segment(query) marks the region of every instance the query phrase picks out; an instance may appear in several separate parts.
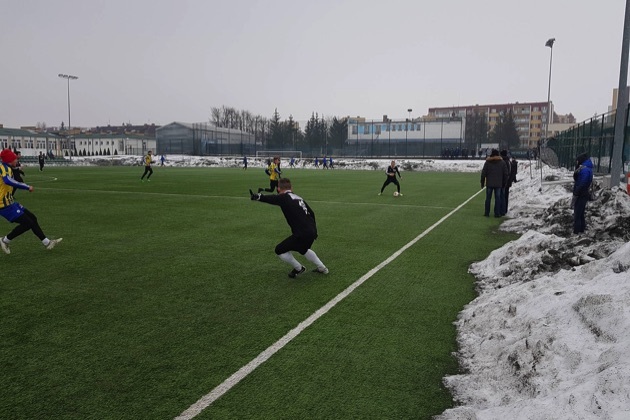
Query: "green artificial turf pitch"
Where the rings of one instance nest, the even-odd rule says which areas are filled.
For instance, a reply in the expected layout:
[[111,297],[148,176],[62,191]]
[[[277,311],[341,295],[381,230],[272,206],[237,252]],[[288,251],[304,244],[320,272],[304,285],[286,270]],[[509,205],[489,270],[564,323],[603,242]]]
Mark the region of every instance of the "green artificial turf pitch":
[[[386,175],[381,171],[360,171],[285,169],[285,175],[316,213],[319,237],[312,247],[331,271],[327,276],[309,272],[313,267],[298,255],[309,271],[293,280],[286,277],[291,268],[276,257],[273,248],[290,233],[279,207],[249,200],[248,188],[268,187],[268,180],[261,168],[156,168],[150,182],[140,182],[142,167],[46,167],[43,173],[29,166],[24,180],[35,187],[35,192],[18,191],[15,199],[34,212],[48,237],[65,239],[53,251],[47,251],[30,231],[11,242],[11,255],[0,254],[0,419],[167,419],[176,417],[349,286],[479,191],[479,174],[403,172],[401,182],[403,197],[393,198],[394,184],[377,196]],[[246,419],[345,418],[429,418],[454,404],[441,379],[458,371],[455,322],[458,312],[475,297],[474,278],[466,271],[472,262],[481,260],[514,236],[498,232],[499,220],[483,217],[483,192],[416,242],[200,414],[199,418]],[[0,234],[6,235],[13,227],[2,218]]]

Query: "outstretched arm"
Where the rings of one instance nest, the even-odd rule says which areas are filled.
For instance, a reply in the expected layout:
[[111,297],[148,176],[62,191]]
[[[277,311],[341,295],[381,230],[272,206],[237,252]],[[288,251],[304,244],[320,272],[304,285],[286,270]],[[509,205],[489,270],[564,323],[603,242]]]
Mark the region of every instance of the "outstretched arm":
[[280,205],[280,194],[268,195],[264,195],[260,193],[255,193],[250,189],[249,188],[250,198],[251,200],[255,201],[259,201],[275,205]]
[[17,181],[7,174],[2,177],[2,179],[5,184],[15,188],[27,190],[32,191],[32,187],[27,184],[20,182]]

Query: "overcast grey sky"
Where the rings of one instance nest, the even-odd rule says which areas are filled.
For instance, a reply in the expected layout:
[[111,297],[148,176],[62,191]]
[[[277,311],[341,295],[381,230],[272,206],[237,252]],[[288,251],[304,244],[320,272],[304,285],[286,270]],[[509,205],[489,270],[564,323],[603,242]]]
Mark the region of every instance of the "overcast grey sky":
[[0,80],[0,123],[9,128],[42,123],[52,126],[68,123],[67,82],[57,76],[60,72],[80,77],[70,82],[71,126],[106,125],[208,121],[211,107],[231,106],[270,118],[276,107],[282,119],[307,120],[313,112],[330,116],[361,116],[372,119],[407,117],[409,107],[414,117],[425,115],[429,107],[514,102],[547,101],[550,50],[544,43],[554,36],[551,98],[559,114],[573,113],[579,121],[607,111],[612,99],[612,89],[618,87],[625,0],[592,1],[580,0],[461,0],[439,1],[401,0],[376,1],[372,0],[160,0],[0,0],[0,49],[2,68]]

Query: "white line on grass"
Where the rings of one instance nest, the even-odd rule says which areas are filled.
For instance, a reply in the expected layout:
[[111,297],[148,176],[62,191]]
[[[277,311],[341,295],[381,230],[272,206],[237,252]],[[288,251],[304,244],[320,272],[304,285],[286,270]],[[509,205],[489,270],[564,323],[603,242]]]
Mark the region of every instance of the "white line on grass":
[[277,352],[289,343],[303,331],[349,295],[362,284],[408,249],[455,213],[479,194],[483,189],[473,195],[438,221],[378,265],[372,269],[319,309],[277,341],[211,391],[211,392],[205,395],[178,416],[176,420],[192,419],[215,401],[222,396]]
[[49,179],[37,180],[36,180],[30,183],[29,185],[37,185],[41,183],[52,182],[59,180],[57,179],[59,178],[47,176],[49,177],[43,176]]
[[[205,195],[170,193],[157,192],[139,191],[126,191],[104,190],[81,189],[63,188],[49,188],[43,187],[39,190],[60,191],[81,192],[85,192],[109,194],[122,194],[147,195],[177,197],[209,198],[242,199],[250,200],[249,196],[244,197],[238,196]],[[309,200],[309,203],[324,203],[331,204],[354,205],[359,205],[400,206],[419,208],[446,209],[451,207],[433,206],[423,206],[408,204],[403,204],[403,201],[398,203],[352,202],[333,201],[313,200]]]

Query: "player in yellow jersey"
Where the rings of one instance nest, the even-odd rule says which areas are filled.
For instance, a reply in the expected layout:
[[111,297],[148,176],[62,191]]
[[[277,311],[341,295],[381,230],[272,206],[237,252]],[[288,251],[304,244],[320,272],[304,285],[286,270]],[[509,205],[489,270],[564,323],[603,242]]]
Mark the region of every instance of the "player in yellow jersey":
[[150,183],[150,178],[153,172],[151,165],[154,163],[152,156],[152,151],[148,151],[147,155],[144,158],[145,171],[144,172],[141,178],[141,181],[144,182],[144,178],[148,173],[147,179]]
[[10,254],[10,250],[9,246],[10,242],[18,236],[30,230],[41,240],[43,245],[49,250],[53,249],[63,238],[49,240],[42,230],[35,215],[14,200],[12,192],[14,187],[32,192],[33,187],[24,183],[13,180],[13,168],[17,163],[18,158],[16,154],[8,148],[0,152],[0,215],[12,223],[19,224],[8,234],[0,239],[0,247],[6,254]]
[[270,188],[258,188],[259,193],[263,191],[270,192],[274,192],[278,186],[278,182],[281,177],[282,173],[280,167],[280,158],[276,156],[273,158],[273,162],[269,164],[269,165],[265,171],[269,176],[270,184]]

